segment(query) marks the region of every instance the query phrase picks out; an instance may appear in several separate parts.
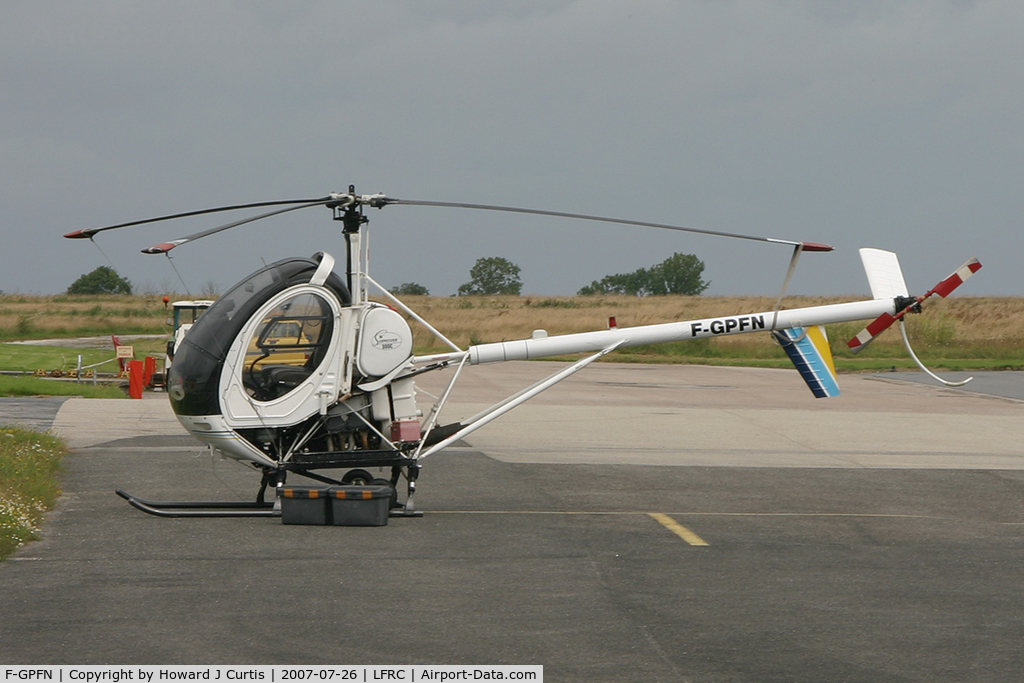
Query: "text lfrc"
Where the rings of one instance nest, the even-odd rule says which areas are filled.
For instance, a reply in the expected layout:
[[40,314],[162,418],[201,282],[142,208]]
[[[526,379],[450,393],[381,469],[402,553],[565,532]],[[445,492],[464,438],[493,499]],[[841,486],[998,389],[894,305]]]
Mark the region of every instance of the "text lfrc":
[[398,669],[382,669],[373,671],[373,680],[406,680],[405,671]]

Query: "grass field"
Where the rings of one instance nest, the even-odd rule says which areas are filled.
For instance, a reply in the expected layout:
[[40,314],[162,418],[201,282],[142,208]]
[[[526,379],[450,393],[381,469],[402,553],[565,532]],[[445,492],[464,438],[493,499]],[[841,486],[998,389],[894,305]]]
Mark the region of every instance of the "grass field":
[[0,341],[70,337],[79,336],[170,333],[171,327],[165,323],[170,314],[160,297],[128,296],[124,295],[82,296],[63,295],[42,297],[38,296],[2,295],[0,299]]
[[0,376],[0,396],[79,396],[87,398],[126,398],[126,393],[118,386],[101,384],[94,385],[86,380],[81,383],[29,377]]
[[[110,360],[115,357],[112,344],[106,349],[86,349],[55,346],[0,344],[0,369],[12,371],[33,372],[40,369],[48,371],[53,370],[69,371],[76,369],[78,355],[82,356],[83,367]],[[115,362],[96,368],[104,372],[117,372],[118,366]]]
[[61,440],[53,436],[18,428],[6,427],[0,429],[0,561],[26,542],[37,539],[43,515],[53,507],[60,493],[57,483],[57,475],[67,450]]

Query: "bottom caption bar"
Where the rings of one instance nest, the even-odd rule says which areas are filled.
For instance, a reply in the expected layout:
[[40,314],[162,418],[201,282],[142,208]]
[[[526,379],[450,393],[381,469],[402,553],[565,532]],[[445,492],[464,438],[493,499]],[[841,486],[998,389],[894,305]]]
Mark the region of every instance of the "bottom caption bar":
[[165,683],[177,681],[242,681],[268,683],[282,683],[333,681],[379,682],[384,681],[407,683],[425,682],[440,683],[451,681],[543,681],[543,665],[406,665],[384,666],[345,665],[327,666],[301,666],[235,665],[231,666],[155,665],[138,666],[100,665],[77,666],[71,665],[47,666],[1,666],[3,679],[0,683],[14,683],[20,681],[35,683]]

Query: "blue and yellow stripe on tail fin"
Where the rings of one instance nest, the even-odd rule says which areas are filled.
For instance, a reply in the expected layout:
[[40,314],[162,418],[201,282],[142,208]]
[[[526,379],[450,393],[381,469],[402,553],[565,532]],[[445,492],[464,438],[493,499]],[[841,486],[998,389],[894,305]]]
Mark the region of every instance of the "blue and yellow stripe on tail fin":
[[840,392],[836,376],[836,372],[828,340],[823,325],[806,328],[795,328],[783,330],[776,330],[774,334],[815,396],[819,398],[839,396]]

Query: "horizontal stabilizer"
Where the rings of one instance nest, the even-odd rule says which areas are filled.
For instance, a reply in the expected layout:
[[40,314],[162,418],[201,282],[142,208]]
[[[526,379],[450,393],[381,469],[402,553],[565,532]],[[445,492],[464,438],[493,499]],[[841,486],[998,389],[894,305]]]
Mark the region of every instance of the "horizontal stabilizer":
[[813,393],[816,398],[832,397],[840,395],[834,363],[824,327],[819,325],[807,328],[796,328],[774,331],[776,337]]

